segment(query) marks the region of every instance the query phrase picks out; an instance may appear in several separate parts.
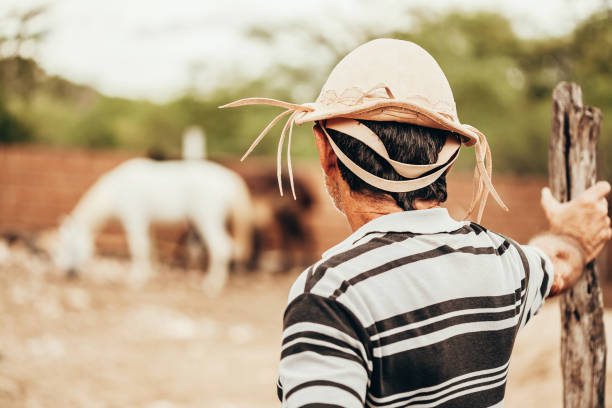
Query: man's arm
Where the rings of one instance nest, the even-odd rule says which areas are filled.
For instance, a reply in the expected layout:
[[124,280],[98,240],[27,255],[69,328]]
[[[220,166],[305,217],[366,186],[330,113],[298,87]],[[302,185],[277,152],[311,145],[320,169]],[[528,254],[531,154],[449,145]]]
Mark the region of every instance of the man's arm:
[[575,199],[565,203],[559,203],[552,195],[548,188],[543,189],[541,202],[550,225],[550,232],[538,235],[531,240],[529,244],[542,250],[550,259],[554,267],[554,277],[549,296],[553,296],[563,292],[575,284],[580,277],[586,264],[594,259],[601,251],[612,235],[608,213],[608,205],[605,197],[610,191],[610,184],[606,182],[598,182]]
[[554,276],[549,296],[554,296],[573,285],[581,276],[586,263],[584,254],[580,247],[578,241],[566,236],[548,233],[535,236],[529,243],[529,245],[536,247],[544,252],[550,259],[553,265],[554,272]]
[[365,331],[351,311],[337,301],[311,293],[303,293],[291,300],[285,312],[282,348],[279,368],[278,395],[284,408],[303,407],[364,408],[369,373],[372,368],[366,348],[360,339],[366,336]]

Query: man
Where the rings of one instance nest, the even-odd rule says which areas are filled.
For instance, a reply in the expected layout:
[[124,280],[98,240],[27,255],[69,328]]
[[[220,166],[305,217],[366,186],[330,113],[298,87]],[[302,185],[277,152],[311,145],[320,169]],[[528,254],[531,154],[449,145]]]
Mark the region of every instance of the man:
[[333,70],[316,103],[299,105],[263,99],[243,100],[229,106],[253,103],[267,103],[286,107],[291,116],[282,134],[294,123],[315,122],[314,135],[329,194],[354,231],[346,240],[324,253],[321,260],[306,270],[293,285],[285,313],[278,391],[283,407],[502,407],[510,356],[517,332],[538,311],[546,297],[563,292],[577,281],[585,264],[595,258],[612,234],[605,197],[611,189],[608,183],[598,183],[573,202],[560,204],[544,189],[542,201],[551,229],[523,246],[475,223],[455,221],[441,205],[447,197],[445,176],[457,157],[460,144],[476,145],[476,187],[469,214],[478,207],[476,218],[479,222],[488,192],[503,206],[492,185],[490,152],[483,134],[459,122],[449,84],[434,59],[416,44],[384,38],[366,43],[347,55]]

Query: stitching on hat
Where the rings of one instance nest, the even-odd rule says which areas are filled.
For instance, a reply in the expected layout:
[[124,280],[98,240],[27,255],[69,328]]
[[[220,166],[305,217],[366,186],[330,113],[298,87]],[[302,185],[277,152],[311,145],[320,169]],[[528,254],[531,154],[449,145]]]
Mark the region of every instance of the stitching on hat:
[[[447,116],[454,121],[454,116],[451,112],[456,112],[456,107],[455,103],[441,100],[433,101],[422,95],[413,95],[399,99],[394,98],[392,94],[389,96],[390,91],[389,87],[381,83],[367,91],[363,91],[360,87],[354,86],[346,89],[339,94],[336,90],[325,90],[319,97],[318,102],[324,105],[329,106],[337,104],[348,106],[354,106],[362,104],[367,99],[377,100],[381,99],[398,100],[409,102],[414,102],[422,105],[425,104],[429,108]],[[388,90],[387,95],[380,92],[384,89]]]

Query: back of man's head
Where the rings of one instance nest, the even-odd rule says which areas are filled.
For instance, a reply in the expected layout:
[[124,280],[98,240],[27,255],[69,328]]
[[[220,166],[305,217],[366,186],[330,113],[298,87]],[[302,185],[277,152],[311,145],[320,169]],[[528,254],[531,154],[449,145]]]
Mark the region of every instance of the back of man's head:
[[[450,132],[406,123],[371,121],[361,120],[361,122],[377,135],[385,146],[391,159],[401,162],[419,165],[435,163],[438,159],[438,155],[445,143]],[[413,210],[415,200],[444,202],[447,198],[446,174],[441,175],[436,181],[429,185],[415,191],[395,193],[381,190],[368,184],[351,172],[339,159],[338,166],[342,177],[346,182],[351,190],[362,193],[375,194],[387,194],[393,197],[399,206],[405,210]],[[363,143],[356,139],[333,129],[326,129],[330,136],[343,153],[363,169],[376,176],[392,181],[406,180],[406,178],[398,174],[388,162]]]

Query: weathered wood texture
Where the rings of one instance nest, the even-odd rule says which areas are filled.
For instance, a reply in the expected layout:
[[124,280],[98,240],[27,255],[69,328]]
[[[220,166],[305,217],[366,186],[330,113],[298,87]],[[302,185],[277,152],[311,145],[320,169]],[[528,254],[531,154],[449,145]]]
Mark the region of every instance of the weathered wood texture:
[[[595,261],[586,266],[584,275],[574,287],[561,296],[560,302],[562,326],[561,341],[561,363],[563,378],[564,408],[604,407],[606,351],[605,335],[603,323],[603,304],[598,272]],[[562,202],[573,198],[596,182],[596,149],[602,116],[597,108],[583,106],[580,86],[575,84],[562,82],[553,90],[552,131],[549,148],[549,185],[555,197]]]

